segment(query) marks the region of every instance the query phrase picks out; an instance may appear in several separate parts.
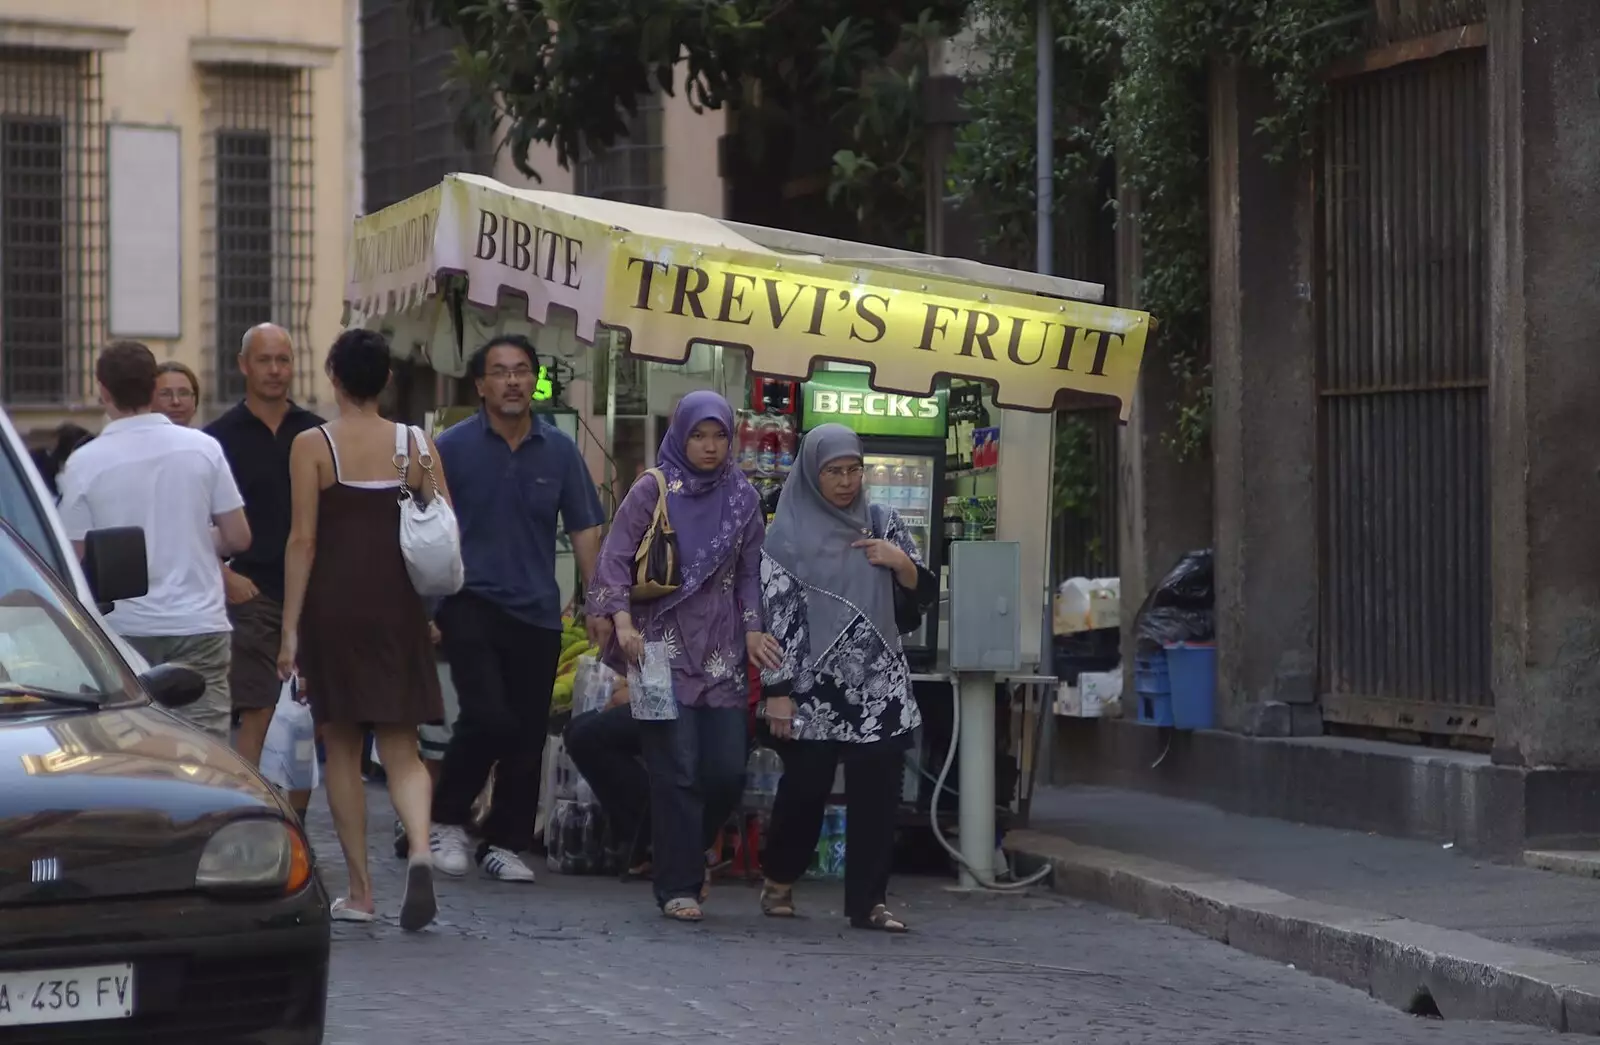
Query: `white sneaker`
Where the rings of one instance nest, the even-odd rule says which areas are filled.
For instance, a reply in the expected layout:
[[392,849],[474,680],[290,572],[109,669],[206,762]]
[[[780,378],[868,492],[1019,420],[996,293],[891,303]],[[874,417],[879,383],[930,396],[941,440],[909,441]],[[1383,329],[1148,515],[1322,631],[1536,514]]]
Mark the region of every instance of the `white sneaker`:
[[479,863],[484,876],[499,881],[532,883],[536,881],[535,875],[518,854],[498,846],[491,846]]
[[430,847],[434,869],[444,874],[454,877],[464,876],[470,866],[469,839],[464,828],[458,826],[436,825],[432,827],[430,834]]

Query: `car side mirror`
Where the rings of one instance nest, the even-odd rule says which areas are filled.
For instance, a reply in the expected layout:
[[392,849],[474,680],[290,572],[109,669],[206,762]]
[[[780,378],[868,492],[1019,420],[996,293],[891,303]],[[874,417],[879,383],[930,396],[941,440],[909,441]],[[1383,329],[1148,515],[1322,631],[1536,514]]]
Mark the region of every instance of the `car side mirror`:
[[149,580],[145,536],[141,527],[117,527],[91,531],[85,535],[82,565],[91,594],[103,612],[108,612],[115,602],[145,596],[149,589]]
[[185,707],[198,701],[204,694],[206,687],[205,679],[193,669],[175,664],[164,664],[152,668],[138,677],[154,702],[165,708],[174,709]]

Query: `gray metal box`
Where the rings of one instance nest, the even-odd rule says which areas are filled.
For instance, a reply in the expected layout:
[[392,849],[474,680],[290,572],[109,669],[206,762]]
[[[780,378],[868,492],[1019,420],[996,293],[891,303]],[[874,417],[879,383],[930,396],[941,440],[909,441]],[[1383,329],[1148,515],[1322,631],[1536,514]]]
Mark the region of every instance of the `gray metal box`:
[[950,544],[950,582],[949,661],[951,670],[974,672],[1015,672],[1021,669],[1021,614],[1020,544],[1016,542],[981,541],[957,541]]

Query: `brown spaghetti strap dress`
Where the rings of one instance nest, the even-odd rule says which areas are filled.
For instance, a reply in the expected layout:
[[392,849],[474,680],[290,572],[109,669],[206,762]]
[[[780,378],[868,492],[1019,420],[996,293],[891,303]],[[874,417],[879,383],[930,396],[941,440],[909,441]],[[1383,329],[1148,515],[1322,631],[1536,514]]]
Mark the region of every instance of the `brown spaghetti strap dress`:
[[[339,480],[319,494],[316,552],[303,607],[299,633],[299,666],[316,723],[416,725],[442,720],[444,712],[433,647],[430,640],[423,601],[410,582],[399,543],[398,483],[347,483]],[[337,478],[339,457],[325,429]]]

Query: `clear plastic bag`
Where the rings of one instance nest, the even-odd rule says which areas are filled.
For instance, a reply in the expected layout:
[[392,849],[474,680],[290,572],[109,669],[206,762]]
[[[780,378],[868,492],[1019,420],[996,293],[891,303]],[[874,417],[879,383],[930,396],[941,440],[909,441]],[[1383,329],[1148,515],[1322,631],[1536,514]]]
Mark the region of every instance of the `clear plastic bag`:
[[617,674],[592,654],[586,654],[579,657],[575,674],[573,697],[573,716],[604,709],[610,700],[618,678]]
[[630,669],[628,677],[630,704],[633,718],[642,721],[670,721],[678,718],[678,709],[673,690],[669,652],[664,642],[646,642],[641,663]]

